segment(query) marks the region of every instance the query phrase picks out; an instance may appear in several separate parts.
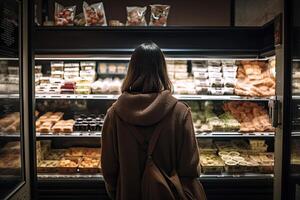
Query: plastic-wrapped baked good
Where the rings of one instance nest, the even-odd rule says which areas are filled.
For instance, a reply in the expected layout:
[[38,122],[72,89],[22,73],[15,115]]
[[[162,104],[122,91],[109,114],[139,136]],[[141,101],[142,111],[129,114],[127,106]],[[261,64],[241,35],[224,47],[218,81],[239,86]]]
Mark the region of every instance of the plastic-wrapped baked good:
[[170,8],[170,6],[168,5],[164,5],[156,4],[154,5],[150,5],[151,11],[150,21],[149,25],[152,26],[166,26],[167,24],[167,20]]
[[55,14],[54,12],[55,20],[55,25],[58,26],[70,26],[74,25],[74,19],[76,10],[76,6],[73,6],[65,7],[57,3],[55,3]]
[[85,23],[85,18],[83,13],[79,13],[81,14],[76,15],[74,19],[74,25],[79,26],[84,26],[86,22]]
[[125,25],[118,20],[109,20],[109,26],[123,26]]
[[147,25],[145,17],[147,7],[126,7],[127,11],[127,20],[126,25],[129,26],[145,26]]
[[86,26],[107,26],[107,23],[104,8],[103,3],[101,2],[90,5],[89,5],[85,2],[83,2],[83,9],[85,18]]

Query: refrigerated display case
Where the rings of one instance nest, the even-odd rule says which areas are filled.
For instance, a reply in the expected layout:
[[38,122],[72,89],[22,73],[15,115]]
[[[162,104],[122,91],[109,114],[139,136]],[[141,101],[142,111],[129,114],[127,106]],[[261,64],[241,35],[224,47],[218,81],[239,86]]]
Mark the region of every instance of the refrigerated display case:
[[76,27],[38,26],[34,27],[34,42],[33,47],[35,68],[32,68],[35,85],[33,89],[35,96],[34,106],[37,113],[35,126],[36,153],[36,163],[38,194],[41,199],[53,197],[79,199],[87,196],[91,199],[107,198],[100,165],[101,129],[106,110],[120,95],[120,86],[125,75],[132,50],[141,43],[151,40],[158,44],[165,53],[168,64],[168,72],[174,86],[174,96],[180,100],[188,103],[192,109],[196,136],[199,142],[201,173],[199,180],[203,183],[209,199],[239,199],[242,194],[247,199],[272,199],[274,156],[274,132],[269,115],[272,110],[270,106],[275,99],[275,79],[274,24],[271,22],[262,27],[209,27],[187,26],[145,27],[86,27],[80,26]]
[[23,112],[29,107],[25,102],[27,98],[22,94],[27,91],[23,89],[26,73],[24,68],[24,63],[26,59],[23,55],[22,46],[28,42],[27,37],[22,32],[25,25],[22,20],[22,16],[27,16],[23,13],[24,5],[28,2],[10,1],[5,0],[0,2],[0,199],[30,199],[29,162],[28,144],[28,131],[24,125],[26,114]]
[[295,200],[300,198],[299,160],[299,109],[299,74],[300,42],[299,38],[300,34],[299,30],[300,22],[299,10],[300,6],[299,1],[289,1],[284,3],[285,8],[284,11],[286,13],[283,22],[284,32],[283,39],[284,49],[282,50],[284,54],[283,58],[284,66],[283,72],[281,78],[284,82],[283,87],[284,91],[282,95],[283,99],[281,124],[280,128],[283,134],[278,134],[279,138],[275,148],[283,150],[277,152],[276,156],[281,158],[276,164],[275,178],[276,176],[275,187],[279,191],[274,195],[276,200],[279,199]]

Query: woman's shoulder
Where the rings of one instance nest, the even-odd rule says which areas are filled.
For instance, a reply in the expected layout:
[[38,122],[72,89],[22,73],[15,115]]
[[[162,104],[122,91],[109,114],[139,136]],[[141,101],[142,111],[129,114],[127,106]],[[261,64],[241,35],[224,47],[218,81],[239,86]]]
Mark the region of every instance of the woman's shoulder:
[[188,104],[185,102],[178,101],[174,109],[174,112],[178,115],[176,116],[180,116],[179,118],[183,119],[186,118],[187,114],[190,112],[190,108]]

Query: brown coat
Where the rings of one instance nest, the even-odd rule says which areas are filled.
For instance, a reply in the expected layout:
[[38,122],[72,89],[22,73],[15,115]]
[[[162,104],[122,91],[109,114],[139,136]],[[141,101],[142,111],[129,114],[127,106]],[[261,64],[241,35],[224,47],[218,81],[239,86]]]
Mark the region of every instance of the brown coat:
[[158,166],[166,172],[169,173],[175,168],[185,191],[194,195],[195,199],[201,199],[205,195],[203,190],[195,187],[199,187],[195,183],[199,175],[198,167],[199,159],[198,150],[190,110],[186,105],[176,100],[167,90],[160,93],[140,94],[135,94],[123,93],[112,107],[108,110],[102,132],[102,155],[101,159],[103,175],[106,183],[106,187],[109,194],[113,199],[128,200],[137,200],[141,199],[140,188],[146,158],[145,153],[146,148],[141,146],[124,125],[136,126],[145,139],[149,140],[156,124],[161,123],[165,123],[160,137],[153,153],[153,159]]

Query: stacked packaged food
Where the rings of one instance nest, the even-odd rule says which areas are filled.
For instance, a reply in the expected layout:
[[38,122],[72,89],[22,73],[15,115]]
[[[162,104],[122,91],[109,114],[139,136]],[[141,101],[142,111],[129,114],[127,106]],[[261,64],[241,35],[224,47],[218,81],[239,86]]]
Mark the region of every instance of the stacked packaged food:
[[[202,173],[206,174],[209,173],[219,173],[223,172],[232,173],[244,173],[248,172],[265,173],[273,173],[274,163],[274,153],[268,153],[266,148],[256,149],[253,148],[253,145],[257,145],[264,144],[264,148],[266,145],[264,140],[256,141],[236,140],[216,141],[212,142],[212,140],[204,140],[200,143],[206,143],[206,147],[205,145],[199,145],[200,157],[200,164],[202,168]],[[204,147],[207,148],[208,145],[212,149],[217,149],[217,154],[212,151],[208,152],[207,149],[201,149]]]
[[237,78],[238,80],[235,87],[235,94],[243,96],[274,96],[275,94],[275,64],[270,63],[262,61],[241,61],[238,69]]
[[292,90],[293,94],[298,95],[296,94],[300,94],[300,64],[299,62],[295,62],[294,61],[293,66],[292,79],[293,77],[292,86]]
[[264,107],[256,103],[250,102],[231,101],[224,103],[217,103],[210,101],[204,101],[196,105],[192,105],[192,113],[196,132],[209,132],[213,131],[234,132],[238,131],[241,132],[255,132],[274,131],[269,119],[268,113]]
[[195,84],[192,76],[189,76],[189,74],[187,68],[187,62],[185,61],[178,61],[174,62],[174,70],[173,68],[174,78],[173,82],[174,88],[174,93],[177,94],[190,94],[188,95],[196,94],[195,88]]
[[100,74],[126,74],[127,70],[127,65],[124,63],[108,63],[102,62],[98,64],[97,73]]
[[271,124],[269,118],[268,114],[265,108],[256,103],[252,102],[231,101],[231,102],[224,103],[223,107],[224,111],[228,111],[236,119],[241,123],[239,132],[252,132],[256,131],[260,132],[267,131],[274,131],[274,129]]
[[[99,173],[101,170],[100,160],[101,158],[101,150],[102,149],[98,148],[74,147],[73,148],[63,149],[55,149],[47,148],[47,150],[42,151],[42,159],[38,161],[38,165],[37,170],[41,173]],[[43,146],[48,146],[44,144]]]
[[81,131],[85,132],[92,131],[90,132],[97,131],[101,131],[102,125],[103,127],[104,119],[104,115],[94,115],[92,114],[88,116],[83,114],[79,115],[81,116],[75,117],[74,131]]
[[121,88],[122,80],[118,78],[113,78],[115,79],[110,78],[107,78],[103,79],[99,79],[93,83],[91,85],[92,93],[95,94],[120,94],[121,92]]
[[197,94],[208,94],[209,89],[208,72],[207,61],[193,61],[192,64],[192,70],[194,78],[195,85],[195,89]]

